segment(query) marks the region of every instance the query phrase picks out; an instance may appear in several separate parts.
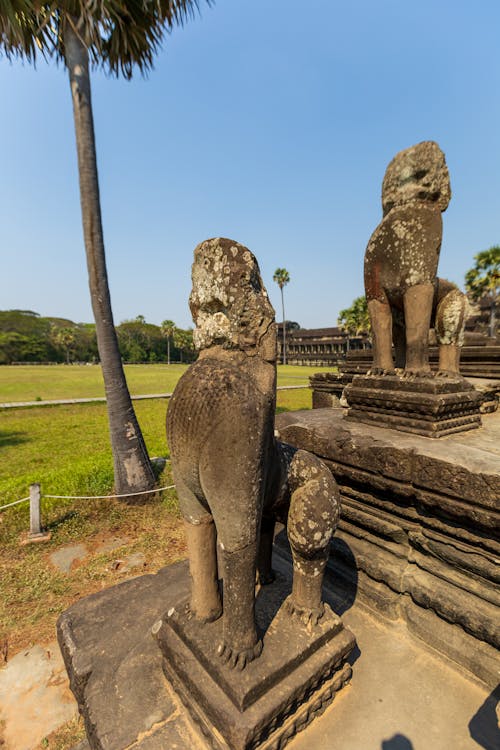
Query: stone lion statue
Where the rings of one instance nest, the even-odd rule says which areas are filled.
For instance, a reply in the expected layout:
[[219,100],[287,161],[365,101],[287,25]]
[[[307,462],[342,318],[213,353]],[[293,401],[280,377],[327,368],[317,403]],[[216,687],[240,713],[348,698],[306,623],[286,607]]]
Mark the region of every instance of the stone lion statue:
[[[276,329],[273,310],[264,287],[256,259],[247,248],[229,239],[216,238],[200,243],[194,253],[190,307],[195,325],[194,340],[200,356],[181,378],[170,401],[166,422],[173,472],[186,531],[191,579],[190,610],[200,621],[213,621],[223,614],[223,635],[217,654],[230,665],[241,669],[260,654],[262,647],[255,628],[254,605],[257,567],[262,585],[273,580],[270,559],[275,519],[286,522],[294,563],[293,591],[286,603],[290,615],[313,627],[324,613],[321,597],[323,574],[331,538],[339,520],[339,491],[329,469],[315,456],[279,442],[274,435],[276,387]],[[223,601],[217,581],[223,579]]]
[[[425,141],[398,153],[387,167],[382,186],[383,218],[371,237],[366,250],[364,268],[365,289],[372,328],[374,356],[372,374],[394,373],[394,366],[403,369],[406,376],[429,376],[428,346],[429,328],[434,327],[439,348],[439,374],[459,374],[459,358],[468,306],[466,297],[456,286],[436,276],[442,237],[442,213],[447,209],[451,196],[450,180],[444,154],[435,142]],[[392,358],[392,343],[395,347],[396,361]]]

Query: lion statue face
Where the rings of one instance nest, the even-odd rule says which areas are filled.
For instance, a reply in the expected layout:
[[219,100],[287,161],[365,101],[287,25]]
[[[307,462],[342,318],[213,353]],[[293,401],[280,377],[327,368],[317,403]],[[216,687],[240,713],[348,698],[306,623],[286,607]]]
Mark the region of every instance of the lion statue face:
[[200,350],[219,345],[226,349],[237,349],[251,355],[257,354],[267,361],[276,361],[276,337],[275,314],[262,281],[256,257],[246,247],[232,240],[224,238],[213,238],[200,243],[195,249],[192,270],[192,290],[189,303],[195,327],[193,337],[196,348]]
[[425,141],[398,153],[392,160],[388,166],[384,177],[382,189],[382,200],[384,217],[393,207],[406,204],[415,200],[423,201],[436,204],[441,212],[445,211],[451,199],[451,190],[449,176],[444,154],[436,143],[432,141]]

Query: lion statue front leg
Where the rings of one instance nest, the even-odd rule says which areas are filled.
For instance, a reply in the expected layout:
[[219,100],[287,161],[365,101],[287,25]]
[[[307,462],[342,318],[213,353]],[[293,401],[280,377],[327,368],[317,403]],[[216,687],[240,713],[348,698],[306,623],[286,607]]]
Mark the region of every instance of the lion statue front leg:
[[287,531],[293,558],[293,583],[292,592],[285,603],[290,614],[297,617],[307,626],[315,626],[323,615],[322,588],[325,567],[328,557],[330,540],[338,524],[340,509],[340,494],[336,483],[327,466],[314,455],[298,449],[290,465],[289,474],[289,485],[291,493],[290,507],[288,515]]

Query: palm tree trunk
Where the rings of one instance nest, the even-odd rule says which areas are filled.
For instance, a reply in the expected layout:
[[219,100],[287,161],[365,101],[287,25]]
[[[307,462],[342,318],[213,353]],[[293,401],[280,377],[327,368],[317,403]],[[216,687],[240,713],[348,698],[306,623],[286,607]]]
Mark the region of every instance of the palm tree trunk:
[[283,327],[283,364],[286,365],[286,327],[285,316],[284,297],[283,286],[280,287],[281,293],[282,305]]
[[154,488],[155,480],[140,428],[134,412],[123,369],[112,313],[107,274],[101,216],[96,154],[87,48],[76,33],[76,22],[66,19],[64,28],[65,58],[69,74],[72,95],[78,162],[83,229],[88,271],[91,300],[96,326],[97,341],[104,381],[114,467],[115,491],[119,494],[148,490]]
[[170,364],[170,337],[167,337],[167,362],[169,366]]
[[497,295],[493,292],[491,296],[490,309],[489,335],[492,339],[496,337],[496,313]]

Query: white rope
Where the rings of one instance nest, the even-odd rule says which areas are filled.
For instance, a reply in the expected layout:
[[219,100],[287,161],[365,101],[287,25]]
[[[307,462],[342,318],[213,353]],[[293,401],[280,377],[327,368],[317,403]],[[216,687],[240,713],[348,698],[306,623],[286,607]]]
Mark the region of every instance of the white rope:
[[170,489],[175,488],[175,484],[160,488],[155,488],[148,490],[123,494],[119,494],[111,493],[107,495],[97,496],[79,496],[57,495],[43,493],[43,498],[60,499],[71,499],[86,500],[99,499],[120,498],[131,497],[148,494],[152,494]]
[[0,511],[4,510],[5,509],[19,504],[27,501],[31,499],[30,498],[28,495],[28,497],[18,500],[0,507]]

